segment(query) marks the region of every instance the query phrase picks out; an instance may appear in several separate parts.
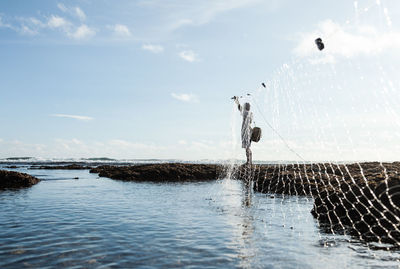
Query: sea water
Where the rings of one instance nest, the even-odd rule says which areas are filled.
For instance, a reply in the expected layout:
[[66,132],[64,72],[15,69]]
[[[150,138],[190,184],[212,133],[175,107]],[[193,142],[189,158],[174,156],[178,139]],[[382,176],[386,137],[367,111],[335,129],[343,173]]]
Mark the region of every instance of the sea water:
[[18,168],[9,170],[25,172],[42,179],[40,183],[28,189],[0,192],[0,268],[52,268],[57,267],[80,268],[164,268],[175,267],[198,268],[354,268],[399,268],[400,251],[373,250],[355,239],[346,236],[325,234],[310,213],[314,202],[311,197],[282,196],[271,194],[261,194],[250,191],[239,181],[225,179],[202,183],[164,184],[125,182],[102,178],[85,170],[29,170],[27,166],[19,164]]

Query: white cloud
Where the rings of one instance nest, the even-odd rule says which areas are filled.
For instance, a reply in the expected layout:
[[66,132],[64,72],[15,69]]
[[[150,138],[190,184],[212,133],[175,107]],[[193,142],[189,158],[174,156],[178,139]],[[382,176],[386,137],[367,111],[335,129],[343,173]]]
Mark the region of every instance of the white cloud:
[[[0,28],[7,28],[11,29],[16,32],[25,35],[30,35],[32,36],[44,32],[46,29],[49,33],[49,30],[58,30],[62,31],[65,35],[71,38],[79,40],[84,39],[90,38],[96,34],[96,30],[90,27],[85,24],[81,24],[80,26],[75,26],[74,23],[68,20],[63,17],[56,15],[50,15],[50,17],[46,18],[44,22],[34,17],[16,17],[13,24],[5,23],[0,15]],[[59,8],[63,10],[64,5],[60,5]]]
[[118,24],[117,24],[112,27],[114,31],[115,34],[121,37],[127,37],[131,36],[131,33],[129,29],[126,25]]
[[164,51],[164,48],[163,47],[159,45],[145,44],[143,46],[142,44],[142,49],[149,51],[153,53],[160,53]]
[[[48,28],[53,29],[60,29],[64,31],[68,37],[79,40],[82,39],[86,39],[91,37],[95,35],[96,31],[85,24],[80,25],[80,26],[73,29],[74,28],[73,23],[70,22],[64,18],[56,15],[50,15],[52,16],[48,19],[47,26]],[[81,19],[84,19],[84,13],[81,14]]]
[[194,52],[191,50],[186,50],[181,52],[180,51],[179,56],[186,61],[191,62],[199,61],[198,55]]
[[69,36],[74,39],[80,40],[89,38],[95,35],[96,33],[97,32],[93,29],[84,24],[80,26],[73,32],[69,32],[68,35]]
[[46,158],[69,158],[73,157],[75,158],[99,156],[103,156],[121,158],[157,158],[164,152],[170,152],[166,147],[153,144],[140,143],[119,139],[114,139],[106,141],[86,141],[76,138],[55,138],[52,142],[45,145],[41,144],[28,144],[18,140],[10,141],[3,141],[2,146],[1,157],[18,156],[30,156]]
[[194,141],[190,144],[189,148],[190,150],[197,151],[210,151],[214,148],[212,144],[211,146],[210,144],[203,141],[202,142]]
[[195,24],[194,23],[192,20],[188,19],[182,19],[172,22],[170,26],[169,26],[171,30],[174,30],[184,26],[191,25]]
[[30,17],[32,18],[29,18],[29,21],[34,25],[41,26],[41,27],[45,25],[41,22],[41,21],[34,17]]
[[55,15],[51,15],[47,23],[48,27],[53,28],[64,28],[66,27],[71,24],[65,19],[61,17]]
[[78,17],[81,21],[84,21],[86,19],[86,15],[84,11],[79,7],[68,7],[61,3],[58,3],[57,6],[62,12],[70,14],[70,15]]
[[[90,27],[85,24],[81,24],[80,26],[75,26],[74,23],[68,20],[63,17],[56,15],[52,15],[46,19],[48,21],[43,22],[33,17],[27,18],[21,17],[17,19],[20,21],[20,26],[9,26],[14,30],[22,34],[31,35],[35,35],[44,30],[59,30],[63,32],[67,36],[74,39],[80,40],[90,38],[96,34],[96,30]],[[63,9],[62,5],[58,8]],[[0,22],[0,28],[1,26],[1,20]]]
[[176,99],[180,101],[187,102],[198,102],[198,100],[197,96],[193,94],[189,94],[183,93],[181,94],[171,93],[171,96]]
[[83,143],[83,142],[75,138],[74,138],[70,141],[73,141],[71,142],[77,145],[82,145]]
[[133,143],[131,143],[131,142],[119,139],[114,139],[109,141],[109,144],[113,146],[119,146],[128,147],[133,145]]
[[39,34],[40,30],[49,26],[45,23],[38,19],[34,17],[16,17],[15,20],[16,23],[13,23],[13,25],[9,24],[8,23],[5,27],[9,28],[21,34],[26,35],[31,35],[31,36]]
[[69,139],[65,139],[58,138],[54,139],[55,142],[56,143],[52,145],[51,149],[52,155],[58,156],[63,158],[72,156],[71,155],[71,154],[77,156],[85,156],[90,155],[90,153],[93,149],[86,143],[83,141],[76,138]]
[[87,116],[75,115],[63,114],[52,114],[51,116],[57,117],[68,118],[84,121],[94,120],[92,119],[94,118]]
[[201,11],[200,15],[197,20],[199,24],[204,24],[209,22],[221,13],[251,5],[261,1],[259,0],[223,0],[221,1],[213,1],[211,5],[208,2],[208,6],[202,8]]
[[76,6],[74,10],[76,15],[81,21],[82,21],[86,19],[86,15],[81,8],[77,7]]
[[7,27],[8,29],[9,25],[4,23],[3,20],[3,19],[0,15],[0,27]]
[[106,142],[104,146],[107,150],[107,152],[112,152],[112,156],[117,156],[122,154],[126,156],[134,156],[134,158],[151,158],[158,155],[168,148],[154,144],[142,143],[134,142],[121,139],[113,139]]
[[58,3],[57,6],[61,11],[66,12],[68,11],[68,9],[64,4],[60,3]]
[[[192,25],[201,25],[209,23],[219,15],[219,14],[258,3],[263,3],[263,0],[226,0],[204,1],[178,1],[170,0],[172,1],[156,0],[143,0],[138,3],[143,6],[147,6],[153,9],[159,9],[163,11],[162,14],[169,14],[162,20],[168,22],[161,27],[165,27],[169,30],[172,31],[185,26]],[[280,1],[272,0],[268,2],[268,9],[275,8]]]
[[[43,21],[34,17],[16,17],[13,24],[8,24],[4,23],[0,15],[0,27],[5,28],[9,28],[21,34],[28,35],[36,35],[40,33],[49,33],[53,30],[57,30],[61,31],[68,37],[79,40],[84,39],[90,38],[96,34],[96,30],[92,28],[85,24],[82,24],[78,26],[75,22],[67,20],[66,18],[56,15],[52,14]],[[81,9],[77,8],[73,10],[78,14],[70,13],[73,12],[62,4],[57,5],[61,10],[72,14],[78,16],[83,20],[85,15]]]
[[125,150],[133,150],[131,149],[140,150],[149,150],[151,151],[164,149],[164,147],[158,146],[152,144],[138,143],[124,140],[120,139],[113,139],[108,142],[109,145],[113,147],[117,147],[122,148]]
[[31,27],[25,26],[27,25],[22,25],[20,29],[19,30],[20,33],[26,35],[33,35],[31,36],[38,34],[38,31],[30,28]]
[[[317,29],[311,32],[300,34],[300,40],[297,44],[293,52],[298,56],[303,57],[314,56],[318,56],[316,60],[314,58],[313,63],[318,63],[335,62],[335,56],[350,57],[354,57],[360,55],[371,55],[378,54],[388,49],[400,49],[400,32],[380,32],[375,26],[363,25],[364,26],[358,25],[354,26],[348,25],[343,26],[330,20],[326,20],[318,24]],[[325,49],[323,51],[319,51],[314,43],[316,38],[321,37],[325,45]]]
[[35,156],[42,155],[44,151],[46,148],[46,146],[42,144],[35,144],[25,143],[21,141],[17,140],[4,140],[2,144],[2,149],[1,153],[2,157],[19,156]]

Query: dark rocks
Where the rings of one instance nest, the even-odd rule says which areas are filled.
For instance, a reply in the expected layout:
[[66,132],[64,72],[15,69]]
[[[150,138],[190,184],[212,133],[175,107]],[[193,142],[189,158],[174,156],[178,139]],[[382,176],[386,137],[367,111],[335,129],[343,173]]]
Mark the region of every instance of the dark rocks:
[[386,181],[384,180],[377,184],[362,184],[352,185],[345,191],[328,191],[322,192],[316,197],[312,211],[313,216],[322,224],[333,232],[337,230],[345,230],[354,235],[369,241],[378,241],[384,243],[400,243],[400,224],[399,220],[400,214],[400,193],[399,195],[400,181],[397,179],[391,179]]
[[41,169],[58,170],[88,170],[93,168],[94,167],[75,164],[70,164],[68,165],[47,165],[37,166],[33,165],[28,169]]
[[33,157],[8,157],[10,158],[6,158],[6,160],[11,161],[15,161],[28,160],[33,159]]
[[27,174],[23,173],[16,172],[10,171],[0,170],[0,189],[12,189],[28,187],[38,183],[40,181],[39,179]]
[[203,181],[216,180],[222,169],[222,167],[214,164],[200,164],[166,163],[161,164],[152,164],[129,166],[112,166],[104,165],[90,170],[91,173],[97,173],[102,177],[106,177],[118,180],[129,181],[135,181],[142,182],[146,181],[155,182],[188,182]]
[[243,179],[254,179],[254,190],[265,193],[276,193],[294,195],[309,195],[314,197],[314,206],[311,212],[325,230],[329,232],[343,232],[352,234],[364,240],[369,240],[400,245],[400,177],[398,173],[400,166],[400,162],[386,163],[370,162],[372,163],[340,164],[333,164],[327,163],[315,164],[267,165],[255,166],[251,169],[242,168],[237,170],[236,176]]
[[[342,164],[338,165],[326,163],[317,164],[261,165],[254,166],[251,170],[251,176],[255,182],[254,190],[265,193],[277,193],[293,195],[317,195],[324,191],[349,192],[353,185],[362,188],[367,186],[376,187],[387,178],[390,181],[400,180],[400,175],[396,173],[400,168],[400,163],[380,163]],[[236,176],[242,179],[249,176],[245,169],[241,168],[236,172]]]

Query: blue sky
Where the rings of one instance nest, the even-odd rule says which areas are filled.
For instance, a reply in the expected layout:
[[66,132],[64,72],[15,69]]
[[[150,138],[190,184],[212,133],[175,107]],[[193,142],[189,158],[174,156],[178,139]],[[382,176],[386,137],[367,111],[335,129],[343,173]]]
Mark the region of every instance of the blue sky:
[[[37,1],[5,0],[0,2],[0,123],[3,128],[0,134],[0,157],[21,156],[50,157],[83,157],[213,159],[244,158],[238,137],[240,118],[229,97],[251,92],[259,105],[259,110],[253,105],[256,123],[264,130],[263,140],[253,147],[256,160],[292,160],[296,158],[262,120],[262,114],[276,128],[292,147],[308,160],[396,159],[400,149],[394,146],[400,132],[397,116],[398,80],[396,73],[400,44],[400,31],[395,19],[399,12],[399,4],[394,1],[295,1],[278,0],[270,1],[248,0],[186,1],[171,0],[113,1],[100,0],[60,1]],[[317,36],[322,36],[328,48],[322,52],[318,51],[313,42]],[[268,82],[268,89],[260,89],[260,82]]]

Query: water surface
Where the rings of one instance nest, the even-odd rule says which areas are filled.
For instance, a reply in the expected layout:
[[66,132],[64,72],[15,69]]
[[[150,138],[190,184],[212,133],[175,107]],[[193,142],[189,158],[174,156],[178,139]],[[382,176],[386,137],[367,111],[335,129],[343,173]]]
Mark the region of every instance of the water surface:
[[204,183],[164,184],[124,182],[101,178],[87,171],[31,170],[19,168],[15,169],[34,175],[44,180],[30,189],[0,192],[0,268],[51,268],[58,267],[81,268],[121,268],[144,267],[166,268],[171,267],[204,268],[320,268],[366,268],[398,268],[400,255],[396,252],[372,250],[350,237],[322,233],[310,212],[313,203],[312,198],[257,194],[248,193],[240,181],[224,180]]

